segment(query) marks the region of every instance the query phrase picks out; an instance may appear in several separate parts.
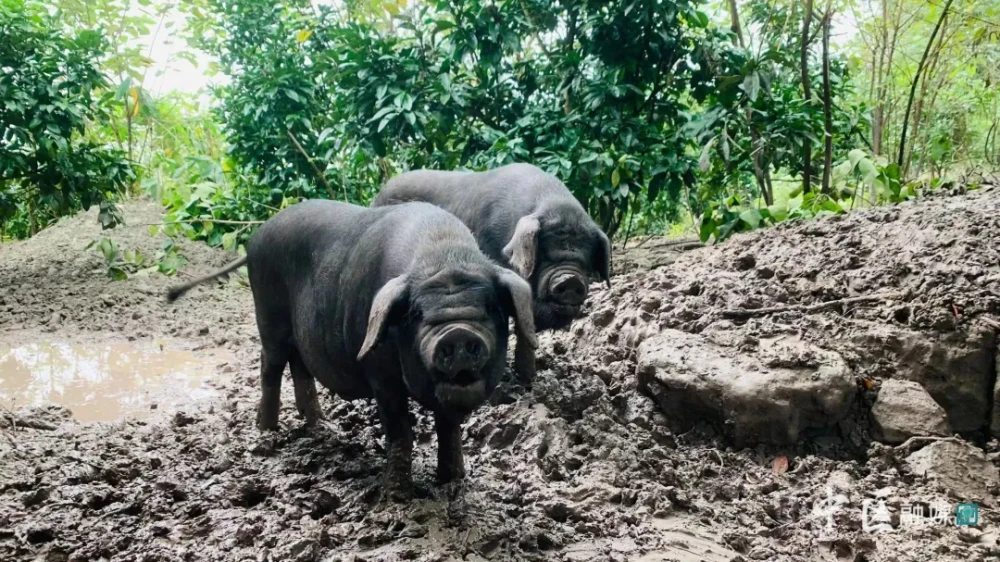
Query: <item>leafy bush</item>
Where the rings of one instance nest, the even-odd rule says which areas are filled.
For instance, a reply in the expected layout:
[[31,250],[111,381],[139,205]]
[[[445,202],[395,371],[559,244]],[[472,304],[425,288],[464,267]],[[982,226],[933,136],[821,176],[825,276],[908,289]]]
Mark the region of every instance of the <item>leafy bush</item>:
[[57,218],[99,204],[102,228],[110,228],[122,220],[112,201],[136,176],[121,152],[81,138],[86,125],[105,116],[110,98],[97,96],[108,84],[97,62],[102,57],[106,42],[97,31],[85,31],[73,36],[64,34],[55,18],[49,15],[42,4],[20,0],[0,0],[0,101],[0,192],[0,228],[11,237],[27,237]]
[[[530,161],[561,178],[609,232],[619,229],[628,213],[663,200],[660,211],[676,217],[683,187],[694,188],[696,156],[685,128],[697,106],[716,90],[712,66],[729,52],[727,34],[712,27],[697,3],[687,0],[624,2],[531,0],[526,2],[434,1],[400,10],[395,2],[382,5],[395,15],[388,21],[313,8],[308,2],[210,0],[205,18],[221,20],[221,28],[199,44],[217,55],[232,83],[221,91],[221,112],[235,163],[255,181],[292,198],[328,197],[366,204],[387,177],[411,168],[482,169],[516,161]],[[275,208],[276,194],[260,190]],[[261,219],[270,211],[255,209]]]

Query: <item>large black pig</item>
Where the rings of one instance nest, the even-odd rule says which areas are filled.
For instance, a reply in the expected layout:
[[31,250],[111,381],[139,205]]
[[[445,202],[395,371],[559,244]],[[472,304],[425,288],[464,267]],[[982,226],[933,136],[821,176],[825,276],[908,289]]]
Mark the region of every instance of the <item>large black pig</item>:
[[[443,208],[455,215],[471,229],[483,251],[490,257],[522,275],[532,286],[535,329],[566,329],[579,314],[588,294],[590,278],[598,277],[610,285],[610,241],[563,183],[556,177],[528,164],[512,164],[484,172],[458,172],[419,170],[404,173],[389,180],[371,205],[378,207],[414,201],[428,202]],[[515,348],[515,369],[526,381],[534,377],[535,369],[533,337],[518,338]]]
[[345,399],[374,397],[385,433],[387,449],[386,489],[395,499],[409,495],[413,439],[407,403],[410,397],[434,413],[438,440],[438,477],[442,482],[465,476],[461,442],[461,422],[490,396],[505,369],[509,319],[513,315],[518,330],[535,345],[530,286],[514,273],[495,264],[480,251],[470,230],[456,218],[432,204],[416,203],[373,209],[327,201],[306,201],[283,210],[267,221],[249,241],[246,257],[217,272],[170,290],[167,298],[172,301],[197,284],[247,264],[261,342],[261,399],[256,420],[262,430],[277,429],[281,378],[285,365],[289,364],[298,410],[310,424],[321,418],[314,379]]

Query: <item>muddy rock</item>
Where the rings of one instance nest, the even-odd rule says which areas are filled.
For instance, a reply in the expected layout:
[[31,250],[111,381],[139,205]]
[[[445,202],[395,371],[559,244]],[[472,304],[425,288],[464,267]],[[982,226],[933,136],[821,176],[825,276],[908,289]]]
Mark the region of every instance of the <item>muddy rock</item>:
[[891,379],[884,382],[872,410],[873,421],[882,441],[889,443],[901,443],[913,436],[947,436],[951,431],[945,411],[918,382]]
[[913,474],[925,477],[947,492],[956,500],[992,504],[995,490],[1000,483],[1000,474],[995,466],[988,461],[983,451],[963,441],[951,439],[935,442],[913,453],[906,458],[907,467]]
[[857,390],[847,365],[836,353],[823,350],[792,337],[779,339],[752,351],[723,346],[699,336],[673,330],[667,330],[643,343],[638,350],[638,382],[654,399],[678,431],[683,431],[697,420],[707,420],[715,425],[738,446],[751,446],[758,443],[785,444],[795,442],[805,429],[830,427],[847,414]]
[[940,335],[912,330],[892,325],[877,326],[853,340],[861,345],[855,348],[865,360],[875,364],[884,363],[891,365],[885,374],[920,383],[946,412],[952,429],[957,432],[977,431],[989,424],[990,404],[994,389],[990,386],[994,379],[995,334],[985,329],[956,332]]

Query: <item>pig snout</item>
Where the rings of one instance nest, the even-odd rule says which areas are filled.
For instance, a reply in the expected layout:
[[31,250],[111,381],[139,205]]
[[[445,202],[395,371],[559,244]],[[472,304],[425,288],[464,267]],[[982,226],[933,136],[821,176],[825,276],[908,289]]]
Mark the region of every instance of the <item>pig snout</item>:
[[587,297],[588,291],[588,287],[586,282],[582,276],[572,272],[561,272],[553,275],[550,287],[551,298],[557,303],[568,306],[578,306],[583,304]]
[[[457,325],[449,327],[437,337],[433,344],[433,367],[449,381],[467,384],[472,383],[481,369],[485,366],[491,356],[492,350],[486,338],[471,326]],[[458,380],[466,376],[470,380]]]

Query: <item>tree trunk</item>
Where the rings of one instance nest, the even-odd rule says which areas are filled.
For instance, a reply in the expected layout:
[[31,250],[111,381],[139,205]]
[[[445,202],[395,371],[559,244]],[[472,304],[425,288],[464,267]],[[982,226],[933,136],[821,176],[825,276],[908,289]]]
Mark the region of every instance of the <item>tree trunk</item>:
[[832,15],[832,1],[828,0],[822,24],[823,28],[822,55],[823,97],[823,105],[825,129],[824,133],[825,145],[825,154],[822,187],[822,193],[829,195],[831,190],[832,156],[832,105],[830,75],[830,60],[829,53],[830,31]]
[[33,237],[38,232],[38,228],[35,213],[33,197],[32,193],[28,193],[27,202],[27,207],[29,222],[29,235]]
[[[751,157],[753,164],[753,169],[756,182],[761,195],[767,205],[773,205],[773,197],[768,187],[768,179],[769,173],[762,164],[761,154],[762,150],[759,133],[752,123],[752,109],[748,106],[745,111],[745,115],[751,138]],[[729,8],[731,19],[731,28],[740,47],[746,51],[747,47],[739,18],[737,0],[729,0]]]
[[917,71],[913,78],[905,113],[903,115],[903,122],[897,163],[901,171],[905,163],[907,130],[917,85],[920,79],[930,51],[939,30],[947,15],[953,0],[947,0],[941,15],[936,24],[918,65]]
[[737,0],[729,0],[729,8],[731,19],[731,28],[737,38],[739,44],[742,48],[746,48],[745,40],[743,34],[739,18],[738,11]]
[[[921,146],[926,147],[926,139],[920,138],[921,128],[927,112],[933,104],[933,99],[936,95],[936,88],[931,90],[940,60],[940,56],[946,41],[946,30],[948,22],[946,18],[942,24],[937,43],[929,57],[929,63],[925,71],[925,78],[920,85],[920,91],[916,101],[913,117],[913,127],[912,136],[915,146]],[[926,150],[920,150],[920,156],[916,169],[916,175],[920,175],[924,169]],[[912,155],[907,155],[901,175],[906,178],[912,166]],[[933,92],[930,105],[926,102],[929,91]]]
[[[895,17],[893,21],[892,37],[888,44],[888,55],[884,70],[881,74],[881,81],[878,96],[878,120],[877,124],[878,142],[874,149],[877,156],[887,151],[885,139],[885,130],[892,112],[892,108],[887,108],[888,103],[888,84],[891,80],[894,59],[902,23],[902,11],[897,2]],[[885,1],[883,8],[886,12],[886,20],[888,20],[888,10],[889,6]]]
[[884,98],[885,62],[886,54],[889,48],[888,40],[888,0],[882,0],[882,25],[881,44],[878,51],[878,65],[873,61],[873,77],[872,84],[877,86],[872,88],[871,97],[874,102],[872,125],[872,141],[874,156],[880,155],[882,144],[882,129],[884,106]]
[[[806,104],[811,105],[812,95],[808,69],[808,64],[810,28],[813,14],[813,0],[805,0],[805,11],[802,32],[800,60],[802,88]],[[803,140],[803,157],[802,184],[803,194],[809,193],[811,189],[812,163],[812,142],[808,137]]]

